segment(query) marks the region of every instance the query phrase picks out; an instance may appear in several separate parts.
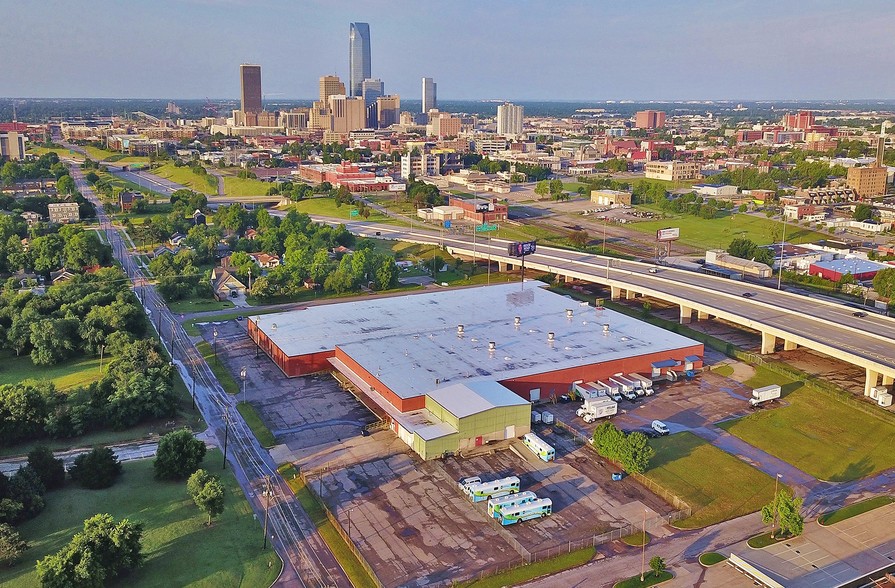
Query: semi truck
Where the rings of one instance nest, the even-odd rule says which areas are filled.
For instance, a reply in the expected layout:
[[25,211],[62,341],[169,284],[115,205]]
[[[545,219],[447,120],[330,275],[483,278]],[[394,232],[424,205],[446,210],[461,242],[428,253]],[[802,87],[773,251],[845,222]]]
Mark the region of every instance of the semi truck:
[[782,389],[780,385],[771,385],[757,388],[752,391],[752,397],[749,401],[751,406],[755,407],[762,403],[775,399],[780,398]]
[[600,397],[602,398],[589,399],[585,400],[582,406],[576,412],[577,416],[582,417],[586,423],[591,423],[600,418],[610,417],[617,414],[618,404],[609,397]]

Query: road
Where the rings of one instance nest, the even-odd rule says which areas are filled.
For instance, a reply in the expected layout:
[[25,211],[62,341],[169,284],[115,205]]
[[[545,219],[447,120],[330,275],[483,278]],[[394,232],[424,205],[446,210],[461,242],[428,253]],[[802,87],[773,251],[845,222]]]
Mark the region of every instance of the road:
[[[121,462],[150,458],[155,456],[158,444],[156,441],[113,445],[109,446]],[[0,460],[0,472],[8,476],[12,475],[28,462],[28,457],[18,457]],[[56,458],[62,458],[66,471],[71,468],[77,456],[89,452],[89,447],[54,453]]]
[[105,231],[116,258],[131,279],[137,296],[150,315],[163,343],[173,358],[174,363],[194,397],[196,404],[209,426],[208,433],[219,447],[224,447],[223,439],[228,441],[227,460],[260,521],[264,518],[264,499],[262,495],[265,478],[270,476],[272,487],[269,512],[271,543],[284,562],[284,570],[276,584],[284,586],[323,587],[351,587],[350,582],[283,479],[276,473],[276,465],[267,451],[258,444],[253,434],[236,409],[236,399],[225,393],[200,354],[153,286],[145,278],[118,230],[113,227],[100,202],[77,166],[71,166],[70,171],[79,191],[96,206],[101,229]]

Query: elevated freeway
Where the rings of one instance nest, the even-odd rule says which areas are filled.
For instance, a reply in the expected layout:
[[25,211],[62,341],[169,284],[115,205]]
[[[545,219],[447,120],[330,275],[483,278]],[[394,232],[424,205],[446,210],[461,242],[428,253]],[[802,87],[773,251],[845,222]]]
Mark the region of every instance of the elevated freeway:
[[[839,304],[747,283],[677,269],[553,248],[538,246],[536,253],[525,258],[525,268],[556,274],[568,280],[577,279],[609,287],[613,299],[647,296],[679,305],[681,323],[716,317],[756,330],[762,334],[762,354],[773,353],[780,343],[785,351],[803,346],[866,369],[865,395],[869,395],[871,387],[882,385],[891,386],[895,380],[895,319],[870,313],[865,316],[855,316],[854,309]],[[345,225],[354,233],[426,244],[442,245],[453,255],[496,262],[502,270],[521,266],[521,259],[507,255],[507,240],[442,233],[427,229],[399,227],[394,225],[362,222],[349,222]]]

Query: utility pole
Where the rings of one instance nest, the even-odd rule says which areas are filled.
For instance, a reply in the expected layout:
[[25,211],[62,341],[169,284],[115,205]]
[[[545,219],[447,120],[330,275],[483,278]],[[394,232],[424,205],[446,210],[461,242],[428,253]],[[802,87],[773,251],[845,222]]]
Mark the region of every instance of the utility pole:
[[227,459],[227,450],[229,430],[229,407],[225,407],[224,417],[225,427],[225,435],[223,449],[223,469],[226,469]]
[[646,535],[645,528],[646,510],[645,508],[643,514],[642,537],[642,549],[641,568],[640,581],[643,582],[644,581],[645,567],[645,555]]
[[173,361],[174,355],[174,343],[176,328],[176,321],[172,314],[171,321],[171,340],[170,344],[171,348],[171,356]]
[[269,509],[270,505],[271,483],[271,479],[270,475],[266,475],[266,488],[265,493],[266,501],[265,510],[263,538],[263,545],[262,549],[266,549],[267,545],[268,521]]

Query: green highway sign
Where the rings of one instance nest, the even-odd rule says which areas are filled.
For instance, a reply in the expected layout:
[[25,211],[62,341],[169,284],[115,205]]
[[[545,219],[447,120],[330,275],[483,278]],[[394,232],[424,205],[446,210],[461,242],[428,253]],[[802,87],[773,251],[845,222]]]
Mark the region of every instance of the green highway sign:
[[488,232],[497,231],[499,227],[495,224],[483,224],[475,226],[475,232]]
[[350,211],[350,217],[355,217],[359,216],[359,211],[356,209],[354,209]]

